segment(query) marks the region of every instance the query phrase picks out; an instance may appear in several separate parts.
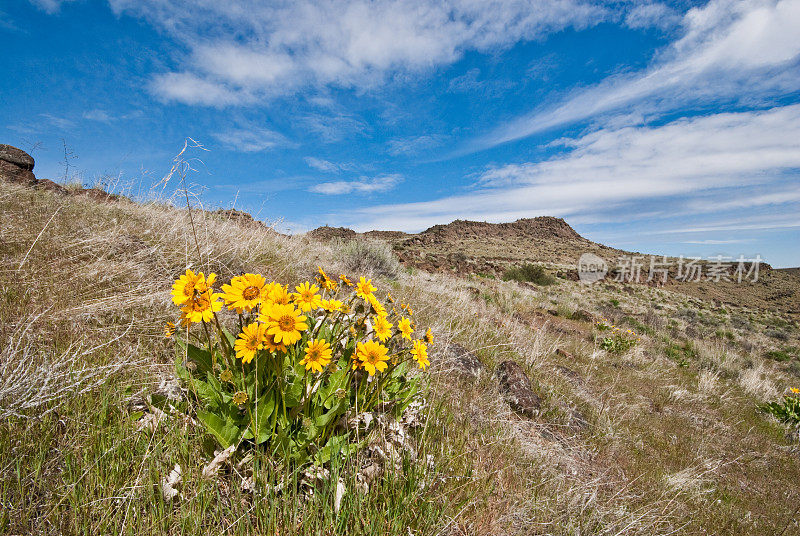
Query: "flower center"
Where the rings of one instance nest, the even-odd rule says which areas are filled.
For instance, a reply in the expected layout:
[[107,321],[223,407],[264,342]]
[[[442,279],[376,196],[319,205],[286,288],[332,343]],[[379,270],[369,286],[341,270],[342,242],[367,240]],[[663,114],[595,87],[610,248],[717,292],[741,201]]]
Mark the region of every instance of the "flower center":
[[255,286],[249,286],[243,290],[242,296],[246,300],[252,300],[258,298],[260,294],[259,288]]
[[279,319],[278,324],[282,331],[292,331],[295,326],[295,318],[289,315],[284,315]]

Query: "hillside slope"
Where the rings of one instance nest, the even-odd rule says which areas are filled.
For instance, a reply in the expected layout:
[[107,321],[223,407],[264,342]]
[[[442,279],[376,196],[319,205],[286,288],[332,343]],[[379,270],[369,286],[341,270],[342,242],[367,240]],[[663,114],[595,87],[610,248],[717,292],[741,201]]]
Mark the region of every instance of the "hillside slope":
[[[364,238],[380,240],[390,244],[403,264],[432,272],[499,277],[509,268],[527,263],[539,263],[569,279],[578,280],[576,265],[581,255],[589,253],[604,259],[611,271],[604,283],[617,284],[614,269],[619,267],[621,258],[627,260],[635,256],[642,265],[640,281],[629,281],[629,274],[624,274],[622,284],[644,284],[668,288],[686,295],[729,305],[746,305],[754,309],[777,311],[800,319],[800,272],[796,269],[774,270],[766,263],[760,264],[757,281],[752,282],[752,277],[740,283],[734,273],[738,263],[732,262],[727,271],[730,280],[710,280],[704,275],[697,281],[681,281],[676,278],[678,259],[670,258],[669,276],[665,284],[660,283],[658,273],[652,282],[647,282],[651,257],[660,263],[663,259],[655,253],[630,252],[593,242],[581,236],[562,218],[539,217],[500,224],[457,220],[445,225],[436,225],[415,235],[393,231],[371,231],[359,234],[349,229],[324,227],[311,231],[309,235],[321,240]],[[701,264],[706,275],[709,261],[704,260]]]
[[[800,504],[798,446],[781,425],[757,411],[756,404],[776,398],[800,380],[800,333],[795,322],[777,314],[738,306],[724,307],[666,289],[606,284],[587,286],[566,279],[545,287],[434,272],[384,269],[373,278],[381,292],[390,291],[399,301],[414,304],[416,323],[433,329],[432,370],[420,443],[428,445],[431,467],[419,481],[403,470],[384,475],[377,492],[364,495],[349,487],[341,512],[334,514],[332,497],[282,495],[261,480],[253,494],[234,465],[209,482],[200,473],[213,456],[205,432],[189,419],[164,414],[152,427],[143,427],[131,395],[157,392],[171,378],[174,347],[162,334],[163,323],[176,315],[168,297],[171,282],[187,265],[218,273],[221,281],[248,270],[293,283],[311,277],[319,264],[331,273],[352,273],[348,245],[287,236],[223,214],[181,210],[160,204],[102,201],[0,182],[0,349],[0,410],[13,411],[0,421],[0,528],[8,534],[172,534],[176,533],[387,534],[798,534],[796,506]],[[533,412],[515,412],[496,377],[512,359],[529,379],[539,407]],[[599,319],[635,331],[640,339],[624,350],[604,349]],[[68,387],[86,365],[104,375],[44,401],[35,397],[58,381]],[[177,463],[182,467],[181,500],[167,504],[161,494],[162,482]],[[374,249],[373,265],[392,266],[386,250]],[[66,371],[56,366],[79,348],[81,352]],[[447,227],[429,233],[450,241]],[[201,238],[198,251],[192,242],[192,224]],[[407,467],[425,466],[409,459]]]

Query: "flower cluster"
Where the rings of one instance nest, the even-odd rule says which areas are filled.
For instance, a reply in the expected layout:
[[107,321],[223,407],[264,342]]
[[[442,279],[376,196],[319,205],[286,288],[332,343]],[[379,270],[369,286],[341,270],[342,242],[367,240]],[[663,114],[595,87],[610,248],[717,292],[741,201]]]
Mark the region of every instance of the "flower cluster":
[[[371,280],[363,277],[354,285],[346,275],[339,276],[344,288],[355,287],[355,292],[341,301],[341,286],[319,267],[315,283],[307,281],[296,286],[292,293],[287,286],[274,282],[269,282],[260,274],[249,274],[233,277],[229,284],[221,285],[221,293],[214,292],[212,286],[216,279],[216,274],[211,273],[207,279],[202,272],[196,274],[190,269],[175,282],[172,289],[172,301],[181,308],[181,323],[185,326],[195,323],[211,323],[223,305],[240,315],[240,320],[246,320],[234,344],[235,355],[245,363],[251,362],[260,351],[265,350],[269,353],[287,352],[287,346],[295,344],[306,336],[306,344],[302,361],[306,369],[320,374],[331,361],[331,347],[353,333],[343,329],[334,333],[334,340],[315,339],[316,329],[309,331],[309,316],[317,326],[321,322],[341,326],[357,324],[366,327],[367,340],[358,343],[353,364],[354,369],[362,368],[372,375],[386,370],[388,361],[399,354],[389,354],[388,342],[395,339],[406,340],[411,345],[405,353],[415,360],[421,370],[430,365],[426,348],[433,340],[429,329],[421,340],[414,340],[415,325],[411,305],[401,304],[401,315],[394,306],[390,311],[375,295],[376,289]],[[174,324],[170,323],[164,329],[168,337],[174,332]],[[356,311],[359,300],[362,306],[360,318]],[[391,304],[394,300],[389,293],[386,300]]]
[[[430,328],[422,334],[414,321],[413,307],[406,303],[397,304],[389,292],[382,301],[371,279],[360,277],[356,282],[343,274],[336,279],[329,277],[320,266],[314,280],[301,282],[293,288],[251,272],[237,276],[215,290],[216,274],[206,275],[188,270],[172,285],[172,300],[181,310],[180,323],[186,330],[185,354],[178,372],[192,386],[199,386],[198,396],[206,405],[209,412],[198,411],[198,417],[226,448],[234,437],[262,441],[285,434],[290,443],[309,445],[320,438],[331,440],[332,416],[353,407],[361,411],[382,405],[396,407],[398,411],[413,398],[417,388],[415,376],[406,374],[409,365],[424,371],[430,364],[428,348],[434,341]],[[263,410],[250,407],[258,401],[272,404],[272,423],[256,415]],[[236,330],[232,333],[224,328],[223,307],[235,315]],[[175,324],[169,322],[164,331],[169,338],[176,332]],[[304,429],[303,422],[313,422],[322,422],[310,432]],[[186,365],[193,360],[196,374]],[[203,330],[191,330],[194,324],[202,325]],[[223,426],[226,419],[234,420]]]

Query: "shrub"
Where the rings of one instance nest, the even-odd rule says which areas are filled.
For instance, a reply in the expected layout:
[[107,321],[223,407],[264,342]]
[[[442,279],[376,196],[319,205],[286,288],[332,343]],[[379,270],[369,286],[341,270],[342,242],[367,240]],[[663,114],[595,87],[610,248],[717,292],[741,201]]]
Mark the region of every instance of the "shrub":
[[340,243],[338,245],[341,260],[345,269],[351,272],[369,275],[396,278],[400,271],[401,266],[392,249],[388,244],[379,241],[363,239],[355,239]]
[[697,351],[691,341],[685,341],[682,345],[675,342],[669,342],[665,348],[665,356],[676,362],[679,366],[686,367],[690,361],[696,359],[698,356]]
[[545,270],[542,266],[529,263],[507,269],[504,273],[502,279],[506,281],[512,280],[520,282],[530,282],[540,286],[546,286],[556,284],[556,279]]
[[791,388],[791,394],[784,395],[783,400],[769,403],[760,406],[760,409],[776,417],[781,422],[792,426],[796,426],[800,425],[800,395],[800,389]]
[[766,353],[766,357],[767,357],[776,361],[783,362],[789,361],[795,358],[800,357],[800,349],[791,346],[785,348],[781,350],[771,350]]
[[[257,446],[298,465],[327,463],[332,455],[359,449],[345,427],[336,426],[343,416],[371,411],[379,407],[399,418],[417,394],[419,377],[410,373],[412,363],[423,369],[428,366],[427,343],[432,342],[430,332],[421,339],[413,339],[414,327],[410,306],[387,307],[373,294],[376,289],[364,276],[355,285],[343,275],[340,282],[331,280],[320,267],[317,285],[306,281],[290,293],[287,287],[256,274],[237,276],[218,293],[213,290],[215,275],[206,276],[188,270],[173,284],[173,300],[181,309],[181,324],[185,329],[185,337],[178,341],[177,372],[196,400],[196,417],[223,448],[242,445]],[[237,315],[235,333],[229,332],[220,321],[223,304]],[[175,324],[167,324],[167,335],[174,334]]]
[[629,329],[623,330],[616,326],[610,323],[607,319],[604,318],[596,323],[597,330],[605,334],[599,338],[599,344],[602,349],[610,353],[617,354],[622,354],[635,346],[639,340],[639,338],[636,333]]

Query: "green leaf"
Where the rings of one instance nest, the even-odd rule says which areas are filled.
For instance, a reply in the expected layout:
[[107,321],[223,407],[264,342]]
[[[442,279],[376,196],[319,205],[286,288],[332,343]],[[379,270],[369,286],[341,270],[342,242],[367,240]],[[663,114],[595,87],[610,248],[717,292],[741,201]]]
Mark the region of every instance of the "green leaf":
[[187,360],[194,362],[197,366],[197,370],[202,373],[211,371],[213,362],[212,355],[209,351],[198,347],[190,343],[186,343],[182,341],[178,341],[179,345],[186,350]]
[[331,409],[325,413],[313,419],[314,423],[317,427],[322,428],[326,427],[331,421],[341,413],[344,405],[345,400],[339,400],[337,404]]
[[230,418],[224,419],[213,413],[200,410],[198,410],[197,415],[198,419],[204,426],[209,433],[214,436],[223,448],[227,448],[237,442],[241,434],[241,430]]
[[271,392],[262,396],[254,407],[253,410],[257,433],[255,440],[256,444],[260,444],[270,439],[272,435],[271,418],[275,408],[275,399]]

